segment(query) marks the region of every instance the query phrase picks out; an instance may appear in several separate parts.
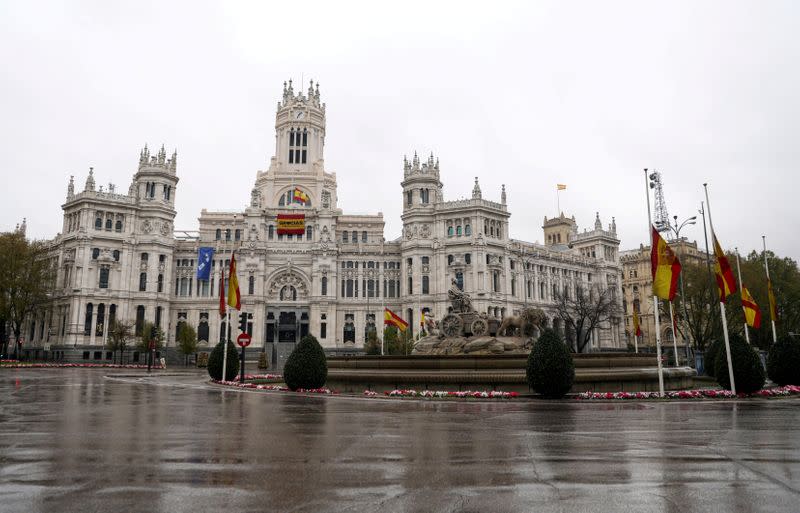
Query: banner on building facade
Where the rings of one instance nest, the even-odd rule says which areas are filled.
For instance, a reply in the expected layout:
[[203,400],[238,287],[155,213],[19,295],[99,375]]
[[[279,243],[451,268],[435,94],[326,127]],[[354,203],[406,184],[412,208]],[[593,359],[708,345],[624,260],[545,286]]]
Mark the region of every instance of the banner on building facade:
[[294,234],[301,235],[305,233],[305,214],[277,214],[277,231],[278,235],[292,235]]
[[211,264],[214,252],[214,248],[208,247],[200,247],[198,251],[198,256],[197,279],[208,281],[210,278]]

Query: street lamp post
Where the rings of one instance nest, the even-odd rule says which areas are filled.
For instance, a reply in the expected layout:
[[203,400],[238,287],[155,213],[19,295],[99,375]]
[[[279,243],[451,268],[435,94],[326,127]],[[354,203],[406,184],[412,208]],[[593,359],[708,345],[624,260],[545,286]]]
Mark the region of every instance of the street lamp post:
[[[678,216],[674,214],[673,218],[674,222],[674,226],[670,226],[671,230],[675,233],[675,237],[676,241],[680,242],[680,231],[687,225],[696,225],[696,215],[685,219],[682,223],[678,224]],[[684,312],[684,319],[688,319],[688,312],[685,301],[685,294],[684,281],[681,272],[679,275],[679,281],[681,289],[681,301]],[[688,337],[685,337],[685,350],[687,362],[689,362],[689,354],[690,350]],[[675,337],[676,333],[673,333],[673,337]],[[677,361],[677,354],[676,356],[676,363]]]

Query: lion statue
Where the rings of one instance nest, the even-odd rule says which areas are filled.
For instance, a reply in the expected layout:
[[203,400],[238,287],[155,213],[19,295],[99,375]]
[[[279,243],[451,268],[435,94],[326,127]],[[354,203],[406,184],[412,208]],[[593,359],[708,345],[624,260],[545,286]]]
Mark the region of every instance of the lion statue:
[[504,318],[497,332],[497,336],[518,336],[523,337],[533,335],[532,330],[534,327],[541,330],[544,326],[546,321],[546,316],[542,310],[533,308],[524,309],[518,316],[511,316]]

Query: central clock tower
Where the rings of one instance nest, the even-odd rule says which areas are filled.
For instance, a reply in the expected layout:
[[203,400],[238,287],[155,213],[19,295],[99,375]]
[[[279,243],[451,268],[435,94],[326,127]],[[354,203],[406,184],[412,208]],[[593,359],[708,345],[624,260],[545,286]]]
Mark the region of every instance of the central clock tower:
[[325,135],[325,104],[320,102],[319,84],[310,81],[306,95],[301,92],[295,94],[291,79],[284,84],[283,99],[278,105],[276,116],[276,136],[275,163],[282,172],[302,174],[315,171],[322,172]]

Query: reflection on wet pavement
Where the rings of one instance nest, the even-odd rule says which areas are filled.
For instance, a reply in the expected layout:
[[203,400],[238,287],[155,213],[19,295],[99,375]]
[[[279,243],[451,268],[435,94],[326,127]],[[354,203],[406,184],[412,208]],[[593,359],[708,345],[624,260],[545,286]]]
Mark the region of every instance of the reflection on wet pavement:
[[588,404],[584,403],[391,401],[340,397],[309,397],[224,390],[207,385],[201,372],[148,378],[128,371],[71,369],[17,370],[0,370],[0,511],[51,512],[122,511],[201,512],[227,508],[231,511],[526,511],[799,511],[800,485],[799,401]]

